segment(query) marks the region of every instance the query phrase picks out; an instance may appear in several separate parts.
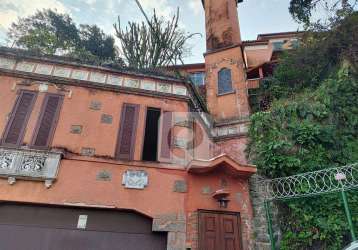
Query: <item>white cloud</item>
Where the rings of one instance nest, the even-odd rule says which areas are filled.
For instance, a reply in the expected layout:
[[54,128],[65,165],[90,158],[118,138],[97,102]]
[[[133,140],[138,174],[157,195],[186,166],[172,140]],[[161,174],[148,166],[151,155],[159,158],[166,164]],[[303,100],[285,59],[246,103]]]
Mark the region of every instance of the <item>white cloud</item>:
[[38,10],[45,9],[49,8],[54,9],[61,13],[67,13],[70,11],[58,0],[30,0],[32,1],[26,0],[1,0],[0,5],[0,28],[4,29],[8,29],[10,27],[11,23],[16,21],[20,17],[25,17],[34,14]]
[[153,11],[153,9],[155,9],[158,16],[162,16],[165,18],[169,19],[173,14],[175,10],[175,8],[168,3],[168,0],[141,0],[140,2],[145,11],[147,11],[148,15],[150,14],[151,15]]

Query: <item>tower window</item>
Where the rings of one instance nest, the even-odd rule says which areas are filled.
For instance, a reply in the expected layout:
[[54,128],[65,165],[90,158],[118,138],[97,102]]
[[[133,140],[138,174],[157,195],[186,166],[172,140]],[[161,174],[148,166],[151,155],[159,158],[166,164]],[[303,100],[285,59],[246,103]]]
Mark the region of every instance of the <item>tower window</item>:
[[218,73],[218,93],[219,95],[229,93],[233,91],[232,86],[232,81],[231,70],[227,68],[222,68]]
[[156,161],[159,159],[157,158],[158,152],[158,142],[159,124],[159,120],[161,113],[160,109],[152,108],[148,108],[147,110],[146,119],[146,123],[143,148],[142,160],[147,161]]

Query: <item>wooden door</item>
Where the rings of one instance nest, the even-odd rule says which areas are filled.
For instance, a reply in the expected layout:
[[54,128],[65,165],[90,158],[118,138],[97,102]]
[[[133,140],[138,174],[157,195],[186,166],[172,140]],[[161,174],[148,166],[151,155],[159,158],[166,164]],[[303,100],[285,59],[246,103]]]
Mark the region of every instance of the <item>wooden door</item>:
[[231,213],[224,213],[206,212],[199,212],[199,244],[200,250],[241,250],[240,233],[240,219],[239,214]]

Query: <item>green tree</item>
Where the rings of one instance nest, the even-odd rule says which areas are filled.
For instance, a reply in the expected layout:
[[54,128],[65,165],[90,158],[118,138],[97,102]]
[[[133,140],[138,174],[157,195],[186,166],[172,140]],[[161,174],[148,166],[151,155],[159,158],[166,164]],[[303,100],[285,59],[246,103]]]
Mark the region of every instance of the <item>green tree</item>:
[[315,10],[320,7],[325,9],[329,11],[337,12],[339,16],[344,16],[348,13],[352,12],[357,3],[357,0],[350,0],[352,1],[346,0],[291,0],[290,2],[289,11],[294,18],[294,19],[307,25],[310,25],[312,15]]
[[87,61],[97,61],[99,62],[117,59],[116,49],[114,45],[114,38],[105,34],[97,25],[82,25],[78,28],[72,19],[68,14],[61,14],[50,9],[45,9],[41,11],[37,11],[34,15],[24,18],[20,18],[17,22],[12,24],[9,30],[8,35],[17,47],[23,48],[37,52],[41,54],[53,55],[55,54],[69,56]]
[[79,43],[79,36],[77,28],[70,16],[66,14],[61,14],[48,9],[46,10],[38,11],[32,16],[18,19],[17,23],[12,23],[8,33],[9,38],[13,40],[15,44],[20,47],[40,52],[46,54],[55,54],[69,52],[73,50]]
[[116,36],[120,39],[122,52],[127,62],[128,66],[136,68],[153,68],[175,64],[179,62],[183,64],[183,58],[190,53],[186,43],[194,34],[187,34],[178,28],[179,14],[179,8],[177,13],[170,21],[166,21],[156,15],[155,11],[148,23],[143,23],[129,22],[127,27],[124,29],[121,28],[120,18],[118,16],[118,23],[113,25],[116,31]]
[[79,35],[81,40],[81,44],[85,50],[90,52],[91,54],[96,55],[99,59],[104,60],[113,60],[116,58],[116,54],[115,41],[113,37],[105,34],[98,26],[94,25],[80,25]]

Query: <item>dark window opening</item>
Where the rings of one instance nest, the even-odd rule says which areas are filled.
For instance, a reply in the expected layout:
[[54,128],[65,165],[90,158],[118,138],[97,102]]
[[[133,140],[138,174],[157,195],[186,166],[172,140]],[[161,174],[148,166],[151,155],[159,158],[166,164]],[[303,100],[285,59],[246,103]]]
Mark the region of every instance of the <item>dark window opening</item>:
[[147,109],[146,122],[144,140],[142,159],[142,160],[147,161],[156,161],[159,159],[157,158],[158,152],[158,144],[159,124],[159,120],[161,113],[160,109],[150,108]]

